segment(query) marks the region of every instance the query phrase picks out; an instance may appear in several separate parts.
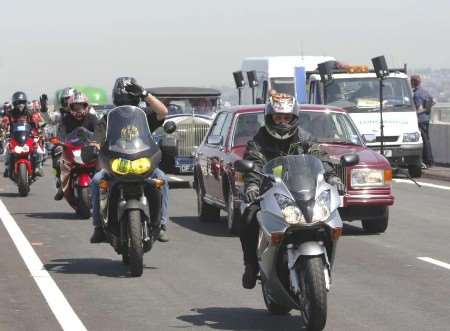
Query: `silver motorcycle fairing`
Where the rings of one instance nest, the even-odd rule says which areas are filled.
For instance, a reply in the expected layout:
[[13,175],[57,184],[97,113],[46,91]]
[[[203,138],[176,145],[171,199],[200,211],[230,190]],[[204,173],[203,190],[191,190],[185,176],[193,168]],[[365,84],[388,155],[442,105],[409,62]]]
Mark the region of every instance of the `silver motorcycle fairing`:
[[[271,237],[273,233],[285,233],[289,230],[297,231],[301,231],[316,225],[293,225],[287,224],[283,217],[281,209],[275,198],[275,193],[284,195],[294,200],[292,195],[281,179],[275,177],[275,182],[272,187],[262,195],[262,199],[260,203],[261,209],[256,215],[260,228],[260,233],[258,245],[258,258],[260,267],[261,277],[266,286],[266,290],[273,301],[294,309],[301,309],[299,304],[286,289],[279,277],[277,270],[277,263],[281,246],[272,244]],[[291,288],[297,278],[297,274],[293,272],[297,261],[302,256],[323,256],[326,267],[325,274],[328,290],[331,280],[331,270],[335,255],[336,241],[332,241],[328,248],[324,243],[320,244],[317,242],[305,242],[291,249],[290,258],[288,255],[288,266],[290,274],[291,284]],[[323,223],[330,228],[337,228],[342,227],[342,221],[338,212],[341,202],[336,187],[326,183],[322,174],[318,175],[315,200],[324,190],[330,190],[330,217]]]

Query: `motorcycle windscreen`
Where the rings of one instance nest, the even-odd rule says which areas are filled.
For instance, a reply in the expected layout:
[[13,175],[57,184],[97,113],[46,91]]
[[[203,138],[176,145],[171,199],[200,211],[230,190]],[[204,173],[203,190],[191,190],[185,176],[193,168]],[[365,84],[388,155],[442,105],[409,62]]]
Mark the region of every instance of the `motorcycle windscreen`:
[[31,130],[31,128],[30,124],[26,123],[15,123],[12,128],[12,136],[16,141],[19,145],[21,145],[25,144]]
[[66,144],[70,144],[74,146],[82,146],[86,145],[91,141],[93,140],[94,133],[83,127],[78,127],[71,132],[66,136],[65,141]]
[[309,155],[293,155],[291,156],[278,157],[268,162],[264,167],[263,171],[266,173],[271,174],[283,180],[284,182],[296,201],[301,201],[305,202],[315,199],[318,174],[325,172],[321,161],[316,157]]
[[147,118],[143,110],[137,107],[131,106],[121,106],[112,110],[108,113],[106,143],[105,144],[109,151],[126,155],[132,155],[144,152],[151,154],[155,153],[159,148],[153,139],[151,132],[148,125]]

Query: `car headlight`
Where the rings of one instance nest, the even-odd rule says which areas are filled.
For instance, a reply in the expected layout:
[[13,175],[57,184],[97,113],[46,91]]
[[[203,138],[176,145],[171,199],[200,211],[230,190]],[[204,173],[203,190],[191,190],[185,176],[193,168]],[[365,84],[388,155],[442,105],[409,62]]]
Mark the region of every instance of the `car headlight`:
[[140,175],[144,174],[150,170],[151,166],[151,160],[148,158],[141,158],[133,161],[121,158],[117,158],[112,160],[111,164],[111,168],[113,172],[119,175],[126,175],[131,174]]
[[325,190],[320,194],[315,203],[313,210],[313,217],[312,221],[313,223],[326,221],[330,216],[330,192],[329,190]]
[[23,145],[25,146],[17,146],[14,148],[14,152],[18,154],[25,153],[29,152],[29,146],[27,145]]
[[306,223],[304,216],[301,211],[293,200],[288,197],[285,196],[280,194],[275,194],[275,197],[278,204],[282,212],[282,214],[285,220],[288,224],[292,224]]
[[420,138],[420,134],[419,132],[416,132],[412,133],[404,133],[403,136],[403,142],[418,142]]
[[363,168],[359,169],[351,169],[351,186],[356,188],[359,187],[374,187],[372,186],[378,187],[386,185],[385,180],[385,169],[378,169]]

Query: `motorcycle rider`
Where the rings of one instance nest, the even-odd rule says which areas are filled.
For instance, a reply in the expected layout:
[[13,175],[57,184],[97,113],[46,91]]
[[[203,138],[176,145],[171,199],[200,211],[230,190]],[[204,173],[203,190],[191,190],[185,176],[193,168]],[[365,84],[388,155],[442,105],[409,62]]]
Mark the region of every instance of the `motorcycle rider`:
[[[299,111],[295,99],[290,95],[273,92],[270,97],[265,109],[265,125],[261,127],[252,140],[248,142],[244,159],[253,161],[255,166],[255,170],[261,171],[264,165],[269,161],[277,157],[294,154],[314,154],[325,160],[325,154],[318,146],[309,144],[310,137],[302,130],[298,127],[299,121]],[[256,285],[257,275],[259,271],[257,256],[257,248],[259,225],[253,212],[248,220],[242,220],[243,224],[240,233],[240,237],[244,258],[245,269],[242,279],[243,288],[252,289]],[[244,182],[245,200],[250,203],[257,202],[260,195],[260,189],[262,182],[262,177],[253,172],[244,175]],[[330,184],[341,185],[339,178],[334,175],[333,167],[327,162],[323,162],[325,169],[325,178]]]
[[[12,108],[9,112],[4,123],[8,127],[10,133],[13,124],[19,121],[19,119],[23,119],[31,125],[32,129],[39,129],[39,122],[33,119],[31,110],[27,108],[27,97],[25,93],[21,91],[18,91],[13,94],[12,99]],[[35,153],[32,155],[34,167],[34,176],[42,176],[42,171],[38,153]],[[4,162],[5,164],[4,177],[9,177],[9,161],[10,157],[9,152],[6,152]]]
[[[71,96],[68,102],[68,109],[69,111],[62,119],[59,132],[59,137],[62,142],[66,135],[70,134],[75,129],[79,127],[83,127],[90,131],[94,132],[96,126],[98,121],[96,116],[89,113],[89,107],[88,98],[80,92],[76,91],[72,97]],[[53,150],[53,167],[55,172],[57,193],[55,194],[54,199],[58,201],[62,199],[64,195],[63,191],[63,187],[69,183],[69,176],[65,176],[61,172],[61,166],[60,161],[63,150],[63,145],[57,145]],[[63,173],[70,172],[70,168]]]
[[[135,79],[130,77],[119,77],[116,81],[112,91],[113,97],[113,102],[116,107],[125,105],[138,106],[141,100],[145,101],[148,107],[144,109],[146,114],[149,127],[152,132],[163,124],[165,117],[168,113],[166,106],[159,100],[148,92],[142,87],[138,85]],[[89,242],[96,243],[104,242],[106,238],[101,224],[99,187],[99,183],[106,175],[105,171],[101,169],[93,178],[91,183],[92,193],[92,204],[93,208],[92,213],[94,232]],[[158,240],[166,243],[169,239],[167,235],[168,211],[168,181],[166,175],[158,168],[154,171],[153,176],[164,180],[164,185],[162,189],[161,226]],[[95,139],[98,150],[104,142],[106,137],[107,121],[107,114],[99,122],[95,131]]]

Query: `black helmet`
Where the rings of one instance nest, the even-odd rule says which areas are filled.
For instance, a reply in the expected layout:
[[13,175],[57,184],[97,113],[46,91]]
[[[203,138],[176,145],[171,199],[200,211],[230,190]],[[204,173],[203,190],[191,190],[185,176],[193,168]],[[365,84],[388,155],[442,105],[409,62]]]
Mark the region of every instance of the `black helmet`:
[[15,108],[18,104],[22,104],[26,105],[27,103],[27,97],[25,93],[21,91],[17,91],[19,92],[15,92],[12,96],[12,103]]
[[[266,129],[270,135],[277,139],[284,140],[289,138],[293,136],[298,130],[299,113],[298,106],[296,102],[295,98],[287,94],[274,94],[269,98],[269,102],[266,104],[265,111],[265,125]],[[289,114],[293,115],[292,119],[289,123],[285,124],[277,124],[273,121],[272,114]]]
[[122,106],[127,105],[138,106],[140,102],[140,97],[129,94],[125,89],[125,83],[127,82],[136,83],[135,78],[131,77],[118,77],[115,82],[112,93],[113,103],[116,106]]

